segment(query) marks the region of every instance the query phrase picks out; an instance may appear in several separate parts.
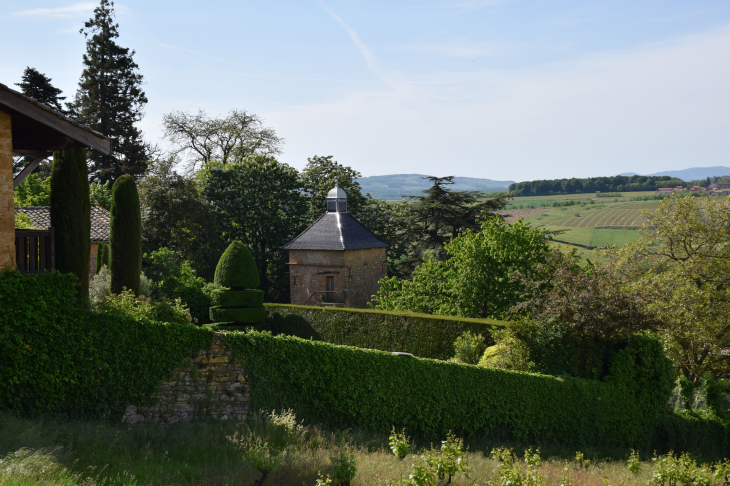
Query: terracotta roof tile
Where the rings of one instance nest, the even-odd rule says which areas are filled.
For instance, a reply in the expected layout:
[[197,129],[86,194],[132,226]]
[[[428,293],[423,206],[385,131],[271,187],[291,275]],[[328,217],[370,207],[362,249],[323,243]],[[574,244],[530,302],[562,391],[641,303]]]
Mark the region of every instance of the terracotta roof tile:
[[[108,242],[110,230],[110,214],[107,210],[96,204],[92,204],[91,209],[91,222],[90,241],[95,242]],[[15,214],[22,213],[28,216],[31,220],[35,228],[44,229],[50,226],[50,207],[46,206],[42,207],[37,207],[29,206],[27,207],[15,207]]]

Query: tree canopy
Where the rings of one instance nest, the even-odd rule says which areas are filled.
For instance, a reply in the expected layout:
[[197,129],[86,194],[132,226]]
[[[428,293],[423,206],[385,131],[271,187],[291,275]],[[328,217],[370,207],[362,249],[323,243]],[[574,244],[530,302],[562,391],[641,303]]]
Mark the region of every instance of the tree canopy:
[[95,8],[94,17],[87,21],[80,31],[86,37],[86,52],[83,57],[84,67],[74,101],[69,106],[79,121],[106,136],[116,140],[114,155],[106,155],[94,150],[90,150],[91,177],[97,181],[115,180],[123,174],[140,175],[144,173],[147,160],[154,151],[142,138],[142,133],[137,125],[143,117],[143,109],[148,100],[142,88],[143,77],[138,71],[138,65],[133,59],[135,52],[117,44],[118,24],[114,22],[114,3],[107,0],[101,0],[100,5]]
[[60,103],[67,98],[61,95],[62,91],[51,84],[52,79],[46,76],[35,69],[27,66],[23,74],[21,83],[15,83],[21,90],[23,94],[43,103],[60,112],[67,114]]

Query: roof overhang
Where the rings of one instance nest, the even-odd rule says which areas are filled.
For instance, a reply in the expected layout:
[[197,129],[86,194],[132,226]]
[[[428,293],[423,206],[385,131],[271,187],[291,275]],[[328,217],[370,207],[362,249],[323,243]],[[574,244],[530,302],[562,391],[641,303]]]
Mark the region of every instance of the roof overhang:
[[92,148],[106,155],[111,155],[113,148],[113,140],[108,138],[40,103],[0,83],[0,110],[9,114],[12,119],[12,137],[13,155],[23,156],[46,157],[51,155],[53,151],[75,148]]

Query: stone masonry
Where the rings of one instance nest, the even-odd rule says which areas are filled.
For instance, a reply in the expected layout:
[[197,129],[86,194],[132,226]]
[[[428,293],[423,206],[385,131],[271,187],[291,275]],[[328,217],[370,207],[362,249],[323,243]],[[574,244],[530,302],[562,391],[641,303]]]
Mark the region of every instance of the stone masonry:
[[0,110],[0,269],[7,267],[15,268],[15,225],[13,191],[12,148],[11,116]]
[[346,307],[365,308],[373,295],[379,290],[379,280],[387,275],[385,248],[369,248],[357,250],[289,250],[291,303],[299,305],[317,305],[318,293],[311,297],[312,293],[326,291],[326,276],[333,276],[337,300],[345,300],[341,304]]
[[173,372],[170,378],[164,381],[159,391],[152,396],[157,403],[151,406],[127,406],[122,422],[130,424],[139,424],[160,423],[171,424],[199,419],[211,419],[244,421],[250,413],[251,399],[245,371],[240,362],[220,339],[221,333],[216,333],[211,347],[190,358],[184,365]]

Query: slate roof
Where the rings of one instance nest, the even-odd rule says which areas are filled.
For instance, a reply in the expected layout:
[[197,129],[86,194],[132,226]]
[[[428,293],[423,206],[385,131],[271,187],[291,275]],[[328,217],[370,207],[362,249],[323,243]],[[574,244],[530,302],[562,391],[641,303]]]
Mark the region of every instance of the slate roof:
[[326,212],[303,232],[282,248],[289,250],[350,250],[385,247],[389,246],[386,242],[376,236],[348,213],[334,212]]
[[[90,242],[109,242],[110,224],[110,212],[96,204],[91,204],[91,221]],[[15,214],[22,213],[28,216],[31,220],[35,228],[44,229],[50,226],[50,207],[46,206],[29,206],[27,207],[15,207]]]

